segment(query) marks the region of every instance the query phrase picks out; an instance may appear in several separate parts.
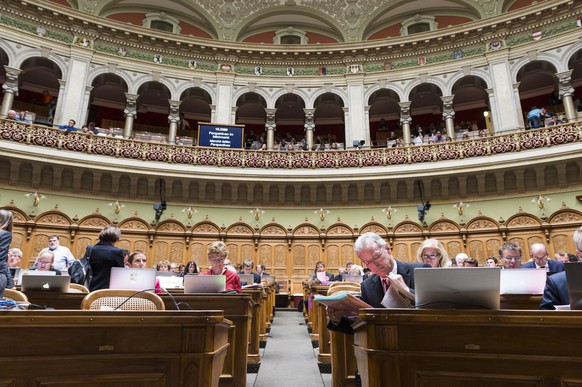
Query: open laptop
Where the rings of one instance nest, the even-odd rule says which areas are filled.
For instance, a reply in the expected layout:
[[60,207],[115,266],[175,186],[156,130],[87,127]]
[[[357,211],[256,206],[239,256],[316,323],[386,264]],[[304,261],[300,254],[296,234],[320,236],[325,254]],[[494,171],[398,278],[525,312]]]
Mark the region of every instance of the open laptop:
[[565,269],[567,281],[568,292],[570,303],[570,310],[582,310],[582,263],[575,263],[565,263]]
[[500,309],[500,277],[499,268],[481,267],[483,268],[414,268],[415,292],[415,300],[416,308],[429,309]]
[[21,269],[18,274],[18,282],[17,280],[16,284],[21,285],[22,283],[22,277],[27,275],[34,276],[55,276],[57,272],[53,271],[45,271],[39,270],[25,269]]
[[203,275],[191,274],[184,277],[184,293],[216,293],[220,292],[225,291],[226,285],[226,275]]
[[183,288],[183,277],[171,276],[158,276],[156,277],[160,287],[164,289],[179,289]]
[[26,275],[22,277],[21,288],[23,292],[32,291],[41,291],[65,293],[69,292],[70,276],[66,275],[48,275]]
[[254,283],[254,275],[252,274],[239,274],[239,276],[241,283],[244,282],[248,285],[250,285]]
[[500,270],[500,294],[541,294],[543,293],[547,276],[546,268],[523,268],[521,269]]
[[142,291],[143,290],[154,290],[156,281],[156,270],[154,269],[113,267],[111,270],[109,288],[112,289],[126,289]]
[[276,277],[272,275],[264,275],[261,277],[262,281],[266,281],[268,284],[272,284],[275,283]]
[[342,277],[342,278],[344,282],[350,282],[361,283],[363,280],[363,276],[361,275],[356,275],[344,274]]

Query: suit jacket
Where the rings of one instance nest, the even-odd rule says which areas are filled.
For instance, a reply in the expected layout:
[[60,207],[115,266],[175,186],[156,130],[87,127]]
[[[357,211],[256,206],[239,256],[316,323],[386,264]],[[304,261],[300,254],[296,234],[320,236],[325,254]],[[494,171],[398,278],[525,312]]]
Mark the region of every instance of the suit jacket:
[[111,267],[124,267],[124,254],[122,249],[115,247],[112,243],[100,241],[92,248],[90,255],[89,262],[92,272],[93,277],[92,277],[90,285],[90,291],[109,288]]
[[8,268],[8,252],[12,239],[12,234],[5,230],[0,230],[0,297],[4,292],[4,288],[13,288],[14,284],[12,276]]
[[570,303],[567,284],[566,273],[564,270],[554,275],[547,277],[546,284],[539,309],[553,310],[555,309],[554,305],[569,305]]
[[[361,299],[375,308],[383,308],[381,302],[384,297],[384,291],[381,280],[377,275],[373,275],[362,282],[361,289]],[[428,264],[417,262],[405,262],[397,261],[397,274],[402,276],[407,286],[412,289],[414,288],[414,268],[419,267],[429,267]]]
[[[565,268],[564,263],[553,260],[547,259],[547,264],[549,268],[549,272],[554,273],[561,272],[565,270]],[[522,265],[521,264],[521,268],[536,268],[535,262],[533,260]]]

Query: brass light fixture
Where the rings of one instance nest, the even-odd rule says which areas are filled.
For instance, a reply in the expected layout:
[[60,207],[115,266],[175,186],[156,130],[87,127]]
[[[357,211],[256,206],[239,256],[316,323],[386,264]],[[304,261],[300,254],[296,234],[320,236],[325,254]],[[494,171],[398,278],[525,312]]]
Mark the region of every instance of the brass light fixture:
[[536,197],[532,199],[531,203],[536,203],[539,209],[543,209],[546,203],[550,201],[551,199],[548,197],[540,194]]
[[188,219],[192,219],[193,215],[194,214],[198,211],[190,206],[183,209],[182,212],[186,214]]
[[393,213],[399,211],[395,208],[390,207],[392,206],[388,206],[388,207],[381,210],[381,212],[385,213],[387,219],[392,219],[392,217]]
[[265,211],[258,208],[256,208],[254,209],[249,211],[249,213],[254,215],[254,219],[257,221],[259,220],[261,215],[265,213]]
[[115,214],[119,214],[121,211],[121,209],[125,207],[125,205],[117,200],[114,202],[109,203],[109,206],[114,208],[114,210]]
[[470,207],[470,205],[469,204],[462,201],[456,203],[451,207],[456,208],[458,215],[463,215],[463,209],[466,207]]
[[45,196],[37,192],[33,192],[25,194],[25,197],[28,198],[32,197],[33,199],[33,206],[36,207],[39,205],[40,201],[46,198]]
[[318,209],[320,210],[316,210],[315,209],[314,214],[319,214],[319,217],[321,221],[324,221],[326,216],[326,215],[330,213],[330,211],[322,208]]

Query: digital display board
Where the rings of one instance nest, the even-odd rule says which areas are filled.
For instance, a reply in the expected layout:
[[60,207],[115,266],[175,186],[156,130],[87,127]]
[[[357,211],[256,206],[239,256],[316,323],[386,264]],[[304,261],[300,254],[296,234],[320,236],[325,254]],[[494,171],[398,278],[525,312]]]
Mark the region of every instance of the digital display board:
[[242,149],[244,144],[244,126],[236,125],[228,125],[208,123],[200,123],[198,133],[198,146],[205,147],[227,148],[236,149]]

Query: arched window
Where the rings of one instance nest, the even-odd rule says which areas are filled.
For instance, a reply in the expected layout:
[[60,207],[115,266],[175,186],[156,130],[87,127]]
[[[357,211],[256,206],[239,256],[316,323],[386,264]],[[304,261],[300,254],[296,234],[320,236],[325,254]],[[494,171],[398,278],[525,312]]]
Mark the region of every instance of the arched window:
[[437,30],[438,28],[438,24],[433,16],[423,15],[418,14],[413,17],[403,21],[401,24],[402,26],[400,32],[402,37],[404,36],[418,33]]
[[298,45],[307,44],[308,40],[306,36],[306,31],[298,30],[291,26],[283,30],[276,31],[275,36],[273,39],[274,44],[294,45]]
[[172,33],[179,34],[181,30],[181,28],[179,24],[179,20],[162,12],[158,13],[154,13],[146,14],[142,24],[144,28],[149,28]]

